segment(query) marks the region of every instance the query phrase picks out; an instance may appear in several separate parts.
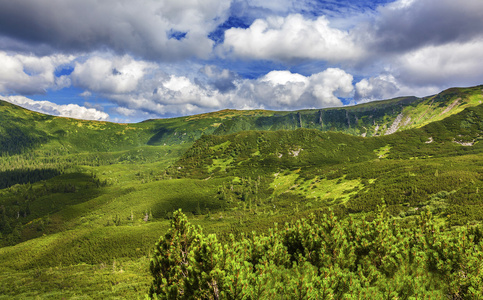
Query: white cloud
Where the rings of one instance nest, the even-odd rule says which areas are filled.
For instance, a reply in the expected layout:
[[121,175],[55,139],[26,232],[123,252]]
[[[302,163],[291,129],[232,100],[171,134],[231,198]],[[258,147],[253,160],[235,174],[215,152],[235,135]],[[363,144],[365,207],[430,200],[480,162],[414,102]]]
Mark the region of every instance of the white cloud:
[[318,99],[324,100],[327,103],[335,103],[339,104],[341,100],[338,100],[337,96],[346,97],[350,96],[353,90],[352,82],[354,77],[343,70],[336,68],[330,68],[320,73],[315,74],[310,77],[314,85],[314,95],[316,95]]
[[207,76],[207,84],[223,93],[230,91],[236,88],[234,82],[238,80],[239,76],[233,72],[227,69],[219,69],[218,67],[211,65],[206,65],[199,71],[203,74]]
[[268,9],[271,11],[278,12],[282,11],[282,12],[287,10],[287,8],[292,6],[293,2],[292,0],[284,0],[274,1],[254,0],[247,0],[247,3],[251,6],[258,7],[266,9]]
[[357,37],[358,45],[366,49],[366,53],[370,53],[370,57],[360,63],[361,68],[367,77],[356,84],[355,100],[361,102],[403,96],[427,96],[455,86],[469,86],[481,84],[483,76],[483,41],[483,2],[479,0],[463,0],[459,1],[445,0],[399,0],[380,7],[375,18],[368,23],[361,24],[351,32]]
[[[340,69],[331,68],[311,76],[305,76],[287,71],[273,71],[257,79],[242,79],[229,75],[226,71],[215,69],[211,66],[201,69],[199,74],[211,78],[227,77],[232,79],[233,88],[222,92],[209,82],[204,83],[196,78],[192,79],[185,76],[154,76],[150,73],[146,73],[140,80],[142,84],[136,89],[120,93],[102,94],[123,109],[114,112],[127,116],[139,115],[140,112],[164,116],[195,114],[227,108],[244,109],[253,109],[260,108],[286,110],[310,107],[315,108],[341,106],[343,102],[337,97],[343,97],[353,94],[352,76]],[[160,70],[150,70],[155,73]],[[133,111],[137,111],[136,115]]]
[[114,110],[113,111],[121,115],[129,117],[134,116],[137,114],[137,111],[133,109],[131,109],[124,107],[116,107],[112,109]]
[[429,46],[409,52],[397,58],[396,63],[398,67],[399,76],[400,80],[410,85],[418,86],[425,85],[476,85],[482,83],[483,73],[483,38],[461,43],[452,43],[436,46]]
[[79,119],[96,120],[108,120],[109,116],[108,114],[98,110],[94,108],[87,108],[76,104],[60,105],[47,101],[37,101],[27,98],[23,96],[7,96],[2,98],[11,103],[31,110],[51,115],[75,118]]
[[72,56],[58,55],[38,57],[33,55],[9,54],[0,50],[0,92],[5,93],[18,93],[23,94],[44,93],[46,89],[59,89],[70,86],[70,81],[66,76],[55,77],[54,73],[57,67],[68,63],[74,59]]
[[437,46],[432,45],[416,49],[395,57],[391,60],[387,60],[384,65],[385,69],[382,74],[363,79],[355,85],[356,89],[354,100],[361,102],[386,99],[401,96],[416,96],[420,97],[434,94],[451,87],[478,85],[482,83],[483,73],[483,52],[479,50],[483,48],[483,39],[476,39],[466,42],[455,42]]
[[305,108],[322,108],[327,107],[342,106],[342,102],[338,97],[343,97],[348,96],[353,92],[352,77],[353,76],[340,69],[330,68],[322,72],[307,77],[300,74],[294,74],[288,71],[273,71],[256,80],[246,80],[239,85],[233,100],[239,106],[243,105],[250,108],[256,108],[279,109],[285,110]]
[[149,74],[144,77],[143,84],[133,92],[114,94],[105,94],[103,95],[119,106],[130,110],[116,111],[119,113],[132,115],[132,110],[139,112],[153,114],[160,116],[171,116],[193,114],[221,109],[226,103],[223,101],[228,98],[217,90],[209,87],[201,86],[184,76],[178,76],[172,75],[166,78],[165,76],[157,77],[153,77]]
[[168,81],[163,82],[161,86],[157,88],[156,92],[153,94],[159,103],[168,104],[177,104],[184,105],[188,108],[190,104],[201,108],[219,108],[221,104],[220,99],[220,93],[216,90],[206,89],[194,83],[189,79],[187,77],[181,76],[180,77],[172,75]]
[[428,84],[424,85],[411,85],[406,83],[399,78],[397,78],[390,74],[385,74],[372,77],[367,79],[363,79],[355,85],[355,94],[353,103],[363,103],[378,100],[382,100],[406,96],[410,96],[423,97],[436,94],[447,88],[458,86],[456,85],[432,85]]
[[270,17],[265,20],[257,19],[248,29],[236,28],[231,28],[225,32],[225,38],[224,47],[226,51],[240,57],[255,59],[262,59],[288,61],[300,59],[309,59],[324,60],[334,62],[338,62],[357,59],[363,55],[361,49],[356,46],[352,38],[348,32],[337,29],[331,27],[328,21],[323,15],[315,20],[306,19],[301,15],[295,14],[284,17]]
[[384,9],[395,10],[404,9],[410,7],[416,1],[414,0],[398,0],[388,4],[383,8],[380,9]]
[[[85,90],[80,95],[84,97],[90,97],[97,94],[120,106],[118,110],[112,109],[114,113],[131,117],[154,113],[159,116],[191,114],[200,112],[204,112],[221,108],[223,99],[227,99],[222,92],[208,83],[202,83],[193,76],[189,78],[185,76],[169,75],[165,73],[165,69],[173,73],[172,66],[137,60],[130,56],[102,56],[98,54],[85,59],[76,61],[74,69],[70,76],[74,86]],[[214,68],[204,68],[205,76],[212,79],[229,81],[230,72],[226,70],[219,71]],[[199,72],[197,76],[204,72]]]
[[290,71],[271,71],[260,79],[260,81],[265,82],[269,82],[273,84],[274,85],[284,85],[288,83],[303,83],[304,85],[308,85],[308,80],[305,76],[298,74],[291,73]]
[[245,106],[257,108],[257,105],[262,108],[278,109],[292,107],[297,105],[297,101],[306,91],[309,86],[309,79],[299,74],[293,74],[288,71],[272,71],[257,80],[246,80],[241,84],[236,92],[236,102]]
[[134,91],[138,86],[139,81],[145,74],[149,68],[153,68],[154,64],[149,63],[132,59],[130,56],[126,55],[122,57],[107,57],[93,56],[89,58],[84,62],[76,62],[74,70],[71,75],[72,80],[75,85],[93,92],[106,93],[126,93]]
[[400,90],[396,81],[393,75],[385,74],[381,75],[367,79],[363,79],[355,85],[355,94],[354,99],[359,102],[365,102],[375,100],[382,100],[390,98],[397,94]]
[[92,93],[89,91],[85,91],[81,93],[78,95],[85,98],[88,98],[92,96]]

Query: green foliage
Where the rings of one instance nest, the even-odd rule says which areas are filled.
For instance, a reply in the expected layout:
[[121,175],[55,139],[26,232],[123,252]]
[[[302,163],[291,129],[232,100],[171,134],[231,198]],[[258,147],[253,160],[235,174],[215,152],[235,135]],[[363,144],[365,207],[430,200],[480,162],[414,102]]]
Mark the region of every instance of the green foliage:
[[[152,257],[152,245],[169,227],[169,220],[180,218],[176,211],[182,208],[195,226],[180,222],[179,228],[192,226],[188,273],[194,276],[180,281],[190,298],[300,298],[305,299],[344,298],[411,298],[478,297],[477,257],[461,258],[458,237],[479,246],[481,239],[483,175],[482,137],[483,133],[483,98],[480,87],[452,89],[427,98],[401,98],[350,107],[286,112],[228,110],[201,115],[128,124],[77,120],[43,115],[0,101],[0,298],[10,299],[75,297],[80,294],[95,298],[134,298],[149,285],[146,257]],[[423,244],[416,236],[427,236],[419,231],[428,212],[441,236]],[[384,215],[393,223],[380,223],[381,215],[376,208],[386,204]],[[438,259],[443,259],[450,268],[438,267]],[[414,249],[413,255],[400,249]],[[443,246],[433,246],[438,240]],[[287,222],[291,225],[274,227]]]
[[287,223],[280,229],[276,226],[266,234],[258,235],[254,233],[237,239],[232,235],[227,241],[221,242],[213,235],[204,235],[201,229],[190,224],[185,215],[178,211],[174,214],[171,227],[156,245],[156,251],[151,261],[150,270],[154,278],[148,295],[152,299],[343,299],[430,298],[475,299],[483,297],[483,277],[481,273],[483,253],[481,241],[481,226],[450,233],[435,224],[430,213],[424,213],[417,220],[416,226],[408,228],[402,227],[382,209],[378,209],[375,220],[369,222],[364,219],[357,221],[351,218],[346,221],[340,221],[332,214],[317,218],[312,214],[309,219],[301,219],[291,225]]

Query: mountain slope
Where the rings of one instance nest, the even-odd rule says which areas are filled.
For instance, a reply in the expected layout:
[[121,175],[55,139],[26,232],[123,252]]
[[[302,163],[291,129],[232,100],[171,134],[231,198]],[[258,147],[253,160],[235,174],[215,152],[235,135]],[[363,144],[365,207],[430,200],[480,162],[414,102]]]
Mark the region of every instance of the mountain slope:
[[[441,121],[431,123],[422,127],[398,132],[392,135],[368,138],[357,137],[339,133],[302,129],[291,131],[249,131],[223,136],[206,136],[197,141],[166,173],[175,178],[197,178],[207,180],[215,178],[241,178],[245,181],[230,184],[220,190],[221,199],[230,199],[232,208],[246,205],[247,199],[255,201],[257,206],[266,209],[280,197],[284,199],[280,204],[289,210],[294,209],[294,203],[302,203],[311,207],[323,205],[336,206],[343,213],[371,212],[379,205],[388,204],[395,214],[406,214],[409,208],[428,207],[436,214],[453,215],[450,224],[462,224],[469,220],[481,220],[479,214],[483,208],[483,200],[480,191],[483,185],[483,105],[468,108]],[[262,204],[260,198],[270,199]]]
[[339,131],[354,135],[368,136],[385,135],[401,130],[420,127],[432,122],[441,120],[466,108],[481,104],[483,100],[482,86],[468,88],[455,88],[444,91],[437,95],[422,98],[410,97],[397,98],[391,100],[377,101],[359,105],[340,108],[334,108],[315,110],[303,110],[295,112],[275,112],[268,116],[239,116],[223,123],[213,134],[227,134],[237,132],[241,130],[272,130],[305,128],[316,129],[324,131]]
[[[236,236],[254,231],[265,232],[276,223],[282,224],[313,213],[319,216],[331,209],[342,222],[348,217],[372,220],[375,209],[383,204],[402,226],[415,226],[415,217],[424,212],[432,212],[438,222],[447,226],[476,225],[483,221],[483,122],[482,87],[464,89],[452,89],[435,96],[423,98],[404,98],[334,109],[287,112],[226,110],[202,115],[130,124],[86,121],[42,115],[0,101],[0,140],[8,147],[0,156],[0,299],[13,299],[76,297],[80,294],[93,298],[137,298],[145,292],[149,284],[148,266],[154,243],[166,230],[175,210],[181,207],[193,224],[204,226],[204,233],[215,233],[221,241],[231,234]],[[7,145],[19,137],[18,144]]]
[[471,88],[455,88],[444,91],[437,95],[423,98],[409,97],[373,102],[349,107],[312,110],[303,110],[294,112],[256,111],[240,111],[228,110],[200,115],[168,119],[150,120],[135,124],[118,124],[106,122],[87,121],[49,116],[29,111],[0,100],[0,153],[14,154],[43,145],[48,148],[49,143],[56,149],[60,147],[68,152],[97,151],[120,151],[144,145],[166,145],[190,143],[207,134],[223,135],[246,130],[272,130],[306,128],[328,131],[339,131],[354,135],[369,136],[389,134],[401,130],[419,127],[459,112],[468,107],[478,105],[483,101],[482,91],[483,85]]
[[287,130],[271,131],[246,131],[220,136],[213,135],[205,136],[198,140],[194,144],[173,167],[182,176],[188,176],[182,170],[198,170],[201,176],[213,176],[221,172],[223,176],[230,174],[229,169],[241,170],[246,164],[251,169],[262,173],[267,170],[275,170],[286,167],[295,168],[301,165],[312,165],[335,164],[366,161],[378,158],[394,158],[408,159],[450,156],[481,152],[483,136],[483,104],[473,107],[467,107],[464,111],[450,116],[440,121],[429,123],[423,127],[410,129],[390,135],[371,138],[364,138],[337,132],[321,132],[317,130],[300,128],[292,131]]

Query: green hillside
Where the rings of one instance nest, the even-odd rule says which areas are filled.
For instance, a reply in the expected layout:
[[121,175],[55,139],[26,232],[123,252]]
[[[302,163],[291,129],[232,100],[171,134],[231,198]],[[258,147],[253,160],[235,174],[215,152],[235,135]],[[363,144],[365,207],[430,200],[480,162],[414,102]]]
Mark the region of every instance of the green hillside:
[[252,232],[265,233],[277,223],[293,222],[311,214],[318,216],[331,212],[340,219],[374,220],[381,205],[399,226],[413,230],[422,214],[431,213],[435,223],[456,233],[462,225],[478,229],[483,219],[483,104],[482,86],[470,88],[451,89],[434,96],[422,98],[409,97],[369,103],[349,107],[291,112],[225,110],[207,114],[129,124],[77,120],[40,114],[0,101],[0,299],[119,298],[131,299],[144,298],[152,279],[149,272],[149,261],[154,253],[155,242],[168,230],[174,212],[181,208],[192,224],[201,225],[205,234],[216,233],[219,241],[230,241],[230,234],[239,237]]
[[466,108],[481,104],[483,100],[482,91],[483,85],[471,88],[449,89],[437,95],[423,98],[407,97],[375,102],[354,106],[315,110],[304,110],[293,112],[281,112],[257,110],[253,111],[245,111],[227,110],[199,115],[167,119],[150,120],[135,124],[119,124],[96,121],[87,121],[50,116],[36,113],[0,100],[0,153],[12,155],[39,148],[56,150],[65,153],[121,151],[144,145],[169,145],[193,142],[202,136],[207,134],[222,135],[247,130],[290,130],[300,128],[317,129],[323,131],[339,131],[353,135],[372,136],[389,134],[404,129],[417,128],[429,123],[441,120]]

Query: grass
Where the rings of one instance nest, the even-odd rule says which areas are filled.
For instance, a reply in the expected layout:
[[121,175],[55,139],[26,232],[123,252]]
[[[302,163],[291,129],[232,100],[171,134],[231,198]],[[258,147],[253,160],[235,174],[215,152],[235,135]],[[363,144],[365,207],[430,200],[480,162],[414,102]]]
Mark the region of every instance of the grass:
[[91,265],[82,263],[76,265],[41,268],[37,268],[21,271],[3,270],[0,274],[0,299],[143,299],[143,294],[149,287],[151,279],[149,271],[146,267],[149,263],[149,258],[144,257],[134,260],[113,260],[109,262]]
[[274,191],[273,194],[275,195],[279,195],[283,193],[287,192],[294,188],[298,186],[296,182],[299,177],[297,173],[299,172],[295,171],[294,172],[290,172],[287,174],[282,174],[278,173],[274,174],[274,179],[270,186]]
[[378,158],[386,158],[388,155],[390,151],[391,147],[390,145],[386,145],[386,146],[379,148],[373,151],[376,153],[376,154]]
[[227,167],[233,162],[233,158],[229,158],[227,159],[214,159],[212,160],[212,164],[207,167],[208,172],[213,172],[216,168],[220,172],[226,171]]
[[302,185],[299,193],[308,197],[318,199],[337,199],[340,203],[344,203],[348,201],[352,196],[356,194],[364,187],[361,183],[361,180],[344,180],[344,178],[335,180],[328,180],[325,178],[316,178],[312,181],[310,181],[303,185]]

